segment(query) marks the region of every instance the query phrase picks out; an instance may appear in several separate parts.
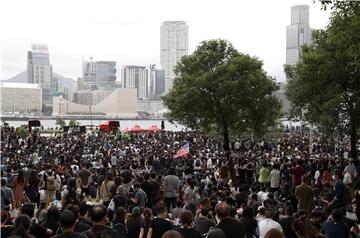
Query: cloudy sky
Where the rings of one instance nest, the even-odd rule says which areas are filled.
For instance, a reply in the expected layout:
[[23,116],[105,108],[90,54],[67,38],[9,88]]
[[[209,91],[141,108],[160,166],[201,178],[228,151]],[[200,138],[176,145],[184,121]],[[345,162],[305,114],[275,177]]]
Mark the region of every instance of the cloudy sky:
[[146,65],[154,63],[159,64],[160,50],[160,26],[163,21],[170,20],[185,20],[189,26],[189,53],[193,52],[199,42],[210,39],[221,38],[229,40],[239,51],[257,56],[264,61],[265,70],[280,81],[284,80],[282,66],[285,62],[286,42],[286,27],[290,22],[290,14],[291,6],[298,4],[310,4],[310,27],[317,29],[322,28],[328,23],[329,13],[322,10],[320,4],[313,4],[313,0],[276,0],[270,1],[260,0],[151,0],[15,0],[5,0],[0,2],[0,32],[1,40],[0,45],[2,74],[0,79],[7,79],[26,69],[26,55],[31,43],[47,43],[50,53],[50,58],[54,72],[75,79],[81,75],[81,64],[82,56],[93,56],[94,60],[117,60],[118,73],[122,64]]

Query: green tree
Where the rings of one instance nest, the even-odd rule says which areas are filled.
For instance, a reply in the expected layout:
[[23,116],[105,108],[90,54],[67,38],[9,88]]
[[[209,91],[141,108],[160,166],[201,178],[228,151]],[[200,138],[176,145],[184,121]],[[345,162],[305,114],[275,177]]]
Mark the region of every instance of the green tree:
[[219,39],[215,40],[205,41],[200,44],[192,55],[184,56],[177,65],[175,69],[176,77],[173,84],[173,88],[163,97],[164,103],[168,108],[170,112],[165,116],[171,121],[175,121],[192,129],[206,131],[215,131],[219,133],[223,136],[225,150],[229,151],[229,132],[234,131],[243,131],[250,129],[258,136],[264,135],[268,127],[274,124],[279,115],[280,107],[280,103],[272,94],[276,88],[274,80],[267,76],[265,72],[262,68],[262,62],[255,57],[240,53],[227,41]]
[[27,132],[26,128],[22,127],[19,127],[16,129],[20,136],[21,137],[23,138],[27,136],[28,134],[28,130]]
[[60,118],[57,118],[55,124],[60,126],[62,128],[64,125],[65,127],[65,123],[66,124],[64,120]]
[[73,119],[74,120],[70,120],[69,122],[69,126],[72,127],[78,126],[81,124],[79,122]]
[[360,117],[360,2],[338,1],[334,3],[328,1],[323,3],[325,7],[331,5],[332,11],[329,24],[324,30],[316,30],[313,34],[313,44],[304,46],[302,49],[300,62],[293,66],[285,65],[285,71],[289,80],[286,93],[292,104],[291,112],[292,116],[304,119],[316,125],[329,134],[336,132],[344,132],[350,135],[351,139],[351,153],[352,157],[356,158],[356,154],[357,131],[359,129]]

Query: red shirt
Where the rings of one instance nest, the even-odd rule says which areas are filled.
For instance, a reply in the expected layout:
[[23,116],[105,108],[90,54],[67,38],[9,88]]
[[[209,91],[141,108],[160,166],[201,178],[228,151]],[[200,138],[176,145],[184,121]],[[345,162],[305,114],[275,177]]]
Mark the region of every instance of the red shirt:
[[301,166],[296,166],[296,167],[292,169],[293,181],[293,185],[296,186],[301,184],[301,178],[305,173],[305,169]]

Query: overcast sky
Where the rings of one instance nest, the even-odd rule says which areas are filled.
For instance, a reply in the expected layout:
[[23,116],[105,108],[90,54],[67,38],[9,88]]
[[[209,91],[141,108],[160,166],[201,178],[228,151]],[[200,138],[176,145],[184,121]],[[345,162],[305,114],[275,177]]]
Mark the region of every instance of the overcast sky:
[[1,79],[7,79],[26,69],[26,55],[31,43],[47,43],[50,53],[50,59],[54,72],[75,79],[81,75],[81,64],[82,56],[93,56],[94,60],[113,60],[117,61],[118,79],[121,66],[128,64],[140,65],[159,64],[160,60],[160,26],[163,21],[172,20],[185,20],[189,26],[189,53],[193,52],[199,42],[210,39],[221,38],[229,40],[239,51],[257,56],[264,61],[265,69],[269,74],[276,77],[278,81],[284,81],[282,66],[285,62],[286,44],[286,26],[290,24],[291,6],[298,4],[310,4],[310,27],[317,29],[322,28],[328,23],[329,13],[322,10],[320,4],[313,4],[313,0],[246,0],[146,0],[2,0],[0,4],[1,59],[2,74]]

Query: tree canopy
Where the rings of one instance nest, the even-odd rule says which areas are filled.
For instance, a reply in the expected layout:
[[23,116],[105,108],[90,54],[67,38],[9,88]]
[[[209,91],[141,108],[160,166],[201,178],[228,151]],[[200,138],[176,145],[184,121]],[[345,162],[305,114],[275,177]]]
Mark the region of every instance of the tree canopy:
[[[292,104],[292,116],[304,119],[318,126],[324,131],[329,133],[340,132],[345,132],[351,136],[352,157],[356,158],[356,151],[357,131],[360,121],[360,2],[339,1],[331,5],[332,12],[329,24],[324,30],[315,30],[313,33],[313,41],[311,45],[306,45],[302,47],[301,58],[299,63],[293,66],[285,65],[285,72],[289,80],[286,93]],[[323,2],[324,6],[328,6],[332,2]]]
[[192,129],[205,131],[214,130],[223,135],[224,139],[224,147],[228,151],[229,137],[229,131],[232,130],[240,131],[250,129],[258,136],[264,135],[268,127],[274,125],[275,121],[279,117],[280,105],[279,101],[272,94],[276,88],[275,81],[270,77],[266,73],[262,68],[263,64],[259,59],[239,52],[227,41],[219,39],[215,40],[203,41],[197,48],[193,54],[183,57],[179,62],[175,68],[176,77],[173,84],[173,88],[163,97],[164,103],[170,111],[166,117],[171,121],[175,121]]
[[66,123],[63,119],[59,118],[57,118],[55,124],[61,126],[59,127],[64,127]]
[[71,119],[73,120],[70,120],[68,125],[71,127],[81,126],[80,125],[80,124],[77,120]]

